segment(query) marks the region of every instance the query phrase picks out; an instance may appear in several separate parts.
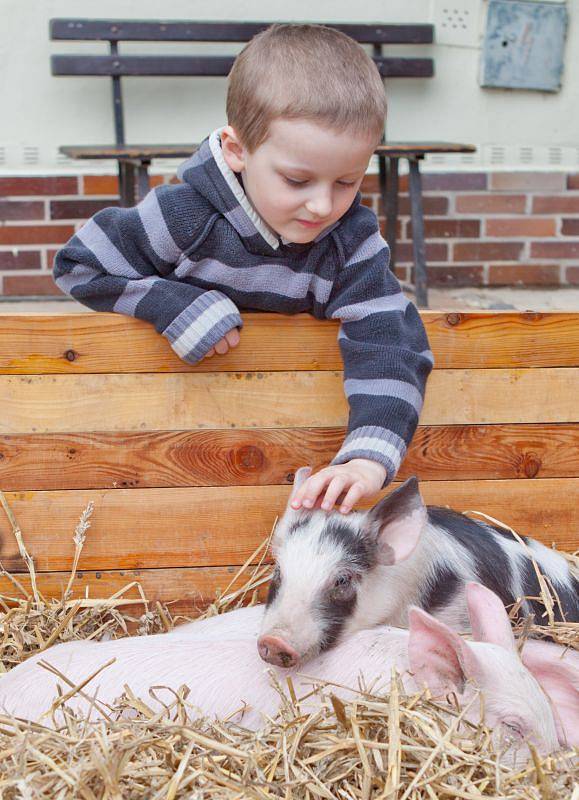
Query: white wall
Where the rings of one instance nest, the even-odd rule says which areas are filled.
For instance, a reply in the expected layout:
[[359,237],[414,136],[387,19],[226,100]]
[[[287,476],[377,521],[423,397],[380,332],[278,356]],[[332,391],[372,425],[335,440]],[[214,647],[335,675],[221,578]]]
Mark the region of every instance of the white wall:
[[[307,0],[222,0],[218,5],[201,0],[103,0],[0,0],[0,173],[47,173],[79,170],[79,162],[68,162],[56,155],[60,144],[112,144],[113,134],[110,81],[105,78],[51,77],[49,63],[50,53],[107,52],[107,44],[48,42],[48,22],[51,17],[152,18],[193,19],[372,22],[437,22],[446,0],[323,0],[313,4]],[[442,43],[447,35],[438,24],[436,45],[417,48],[391,48],[391,54],[431,55],[435,60],[435,78],[420,80],[393,80],[388,87],[390,105],[388,135],[390,140],[431,140],[462,141],[476,144],[480,151],[473,157],[444,157],[430,161],[430,168],[467,168],[579,169],[579,0],[569,0],[570,24],[565,53],[565,67],[562,91],[554,94],[479,88],[478,79],[480,44],[486,8],[484,0],[452,0],[451,7],[470,11],[470,24],[456,45]],[[225,81],[220,79],[161,79],[135,78],[124,81],[128,141],[143,143],[197,142],[224,120]],[[193,52],[190,44],[165,46],[163,52]],[[85,171],[110,171],[110,164],[85,164]],[[232,46],[206,46],[205,52],[232,52]],[[125,52],[144,52],[146,45],[136,44],[124,47]],[[151,52],[159,52],[159,46],[147,46]]]

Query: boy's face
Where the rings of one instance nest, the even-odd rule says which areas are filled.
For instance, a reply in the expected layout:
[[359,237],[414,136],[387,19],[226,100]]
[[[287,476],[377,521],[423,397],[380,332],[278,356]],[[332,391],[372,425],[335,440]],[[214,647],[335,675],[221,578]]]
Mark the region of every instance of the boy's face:
[[252,153],[248,152],[231,126],[224,128],[221,137],[224,158],[233,171],[241,174],[245,191],[254,208],[271,229],[291,242],[306,243],[313,241],[324,229],[332,225],[343,216],[352,203],[363,178],[376,143],[374,138],[361,138],[359,134],[332,130],[312,121],[279,118],[271,123],[268,139]]

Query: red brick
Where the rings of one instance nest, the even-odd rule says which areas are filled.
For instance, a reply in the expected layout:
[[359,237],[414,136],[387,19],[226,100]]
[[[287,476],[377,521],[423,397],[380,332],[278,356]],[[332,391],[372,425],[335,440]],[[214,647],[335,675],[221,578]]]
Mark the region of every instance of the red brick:
[[457,172],[459,173],[436,173],[422,174],[423,191],[436,190],[468,191],[477,190],[483,190],[487,188],[487,177],[486,173]]
[[[425,216],[443,216],[447,214],[448,210],[449,202],[448,198],[441,196],[436,196],[423,195],[423,212]],[[411,212],[410,201],[408,195],[399,195],[398,212],[400,216],[409,216]],[[379,215],[383,217],[382,203],[380,197],[378,203]]]
[[541,191],[545,192],[562,191],[566,188],[566,174],[557,172],[495,172],[490,175],[490,186],[491,190],[505,191]]
[[0,226],[0,244],[12,244],[16,245],[33,244],[53,244],[66,242],[74,233],[74,226],[55,226],[48,225],[40,226],[23,226]]
[[44,203],[39,201],[0,201],[0,221],[29,220],[42,220],[44,217]]
[[523,218],[508,218],[486,219],[486,236],[491,237],[510,237],[514,236],[535,237],[554,236],[557,234],[556,225],[556,220],[552,218],[527,217]]
[[102,195],[119,196],[118,181],[117,176],[101,175],[90,176],[90,175],[83,176],[83,195]]
[[579,213],[579,194],[560,194],[562,195],[544,196],[538,196],[533,198],[533,213]]
[[570,190],[575,190],[579,189],[579,173],[578,173],[568,175],[567,182],[567,188]]
[[[448,260],[448,248],[447,244],[437,243],[430,243],[426,242],[426,257],[427,261],[436,262],[444,262]],[[397,243],[397,247],[396,256],[397,262],[404,263],[408,263],[413,262],[413,251],[411,243]]]
[[[425,239],[452,238],[475,238],[480,236],[480,222],[477,220],[452,219],[432,220],[425,219]],[[410,220],[407,229],[407,237],[412,238],[412,224]]]
[[[479,286],[484,284],[484,271],[482,265],[443,265],[441,266],[427,266],[427,276],[429,286],[451,286],[455,287],[468,286]],[[414,275],[415,271],[413,267],[411,273],[410,282],[414,283]]]
[[562,234],[564,235],[579,236],[579,218],[575,219],[563,219],[562,224]]
[[66,177],[62,176],[50,177],[40,177],[29,176],[25,177],[6,177],[0,178],[0,195],[7,196],[26,195],[30,196],[39,195],[69,195],[78,193],[78,181],[76,177]]
[[498,264],[489,266],[489,285],[512,285],[516,284],[525,285],[558,285],[560,282],[560,269],[558,264],[518,264],[502,265]]
[[19,275],[17,276],[4,276],[3,281],[4,295],[9,296],[51,295],[61,295],[63,294],[53,281],[52,276],[48,275]]
[[50,204],[50,218],[54,220],[77,219],[85,220],[91,217],[99,211],[105,208],[119,205],[118,200],[82,200],[70,200],[52,201]]
[[[405,238],[403,231],[403,221],[398,217],[396,228],[396,235],[397,241]],[[386,222],[384,218],[380,218],[379,223],[380,230],[384,238],[387,238],[386,233]]]
[[504,242],[461,242],[454,244],[454,261],[489,261],[518,260],[524,244],[517,242]]
[[531,258],[571,259],[579,257],[579,241],[569,242],[571,241],[557,241],[553,242],[535,242],[531,244]]
[[16,250],[18,251],[0,251],[0,271],[4,270],[29,269],[36,269],[41,267],[41,253],[38,251]]
[[524,213],[526,208],[526,197],[522,195],[481,194],[479,195],[461,195],[456,197],[456,211],[462,213],[481,213],[479,214],[492,213],[496,214],[505,213]]
[[579,285],[579,266],[571,266],[566,269],[565,277],[568,284],[575,285]]
[[[103,195],[115,197],[119,196],[118,179],[116,175],[88,175],[83,177],[83,193],[86,195]],[[150,183],[151,187],[158,186],[164,182],[164,176],[160,175],[150,176]]]

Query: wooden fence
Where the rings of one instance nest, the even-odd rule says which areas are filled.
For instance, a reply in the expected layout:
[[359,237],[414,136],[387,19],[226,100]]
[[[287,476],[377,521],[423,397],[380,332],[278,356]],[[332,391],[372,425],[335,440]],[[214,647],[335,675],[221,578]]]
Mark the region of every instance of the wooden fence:
[[[90,583],[91,596],[107,596],[133,580],[140,581],[149,599],[178,600],[178,610],[199,603],[229,582],[232,574],[269,532],[276,516],[283,511],[295,469],[308,463],[317,469],[330,461],[343,440],[348,410],[343,393],[336,324],[318,322],[308,316],[247,314],[239,348],[191,367],[178,359],[165,340],[146,324],[119,315],[85,313],[69,315],[0,315],[0,483],[34,559],[42,592],[59,596],[66,583],[74,552],[72,534],[81,512],[91,499],[96,507],[73,590],[78,597]],[[579,548],[579,314],[515,312],[422,313],[436,361],[419,427],[398,478],[418,474],[426,502],[482,511],[526,533],[566,550]],[[0,560],[10,572],[26,572],[6,517],[0,509]],[[10,588],[6,578],[0,578],[0,591]]]

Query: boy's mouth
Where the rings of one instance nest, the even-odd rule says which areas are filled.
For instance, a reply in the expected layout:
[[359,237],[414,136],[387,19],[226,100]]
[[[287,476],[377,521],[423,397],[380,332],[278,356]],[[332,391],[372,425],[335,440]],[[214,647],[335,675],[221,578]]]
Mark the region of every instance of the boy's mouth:
[[302,225],[308,228],[315,228],[320,227],[324,224],[321,222],[313,222],[305,220],[297,219],[296,221]]

